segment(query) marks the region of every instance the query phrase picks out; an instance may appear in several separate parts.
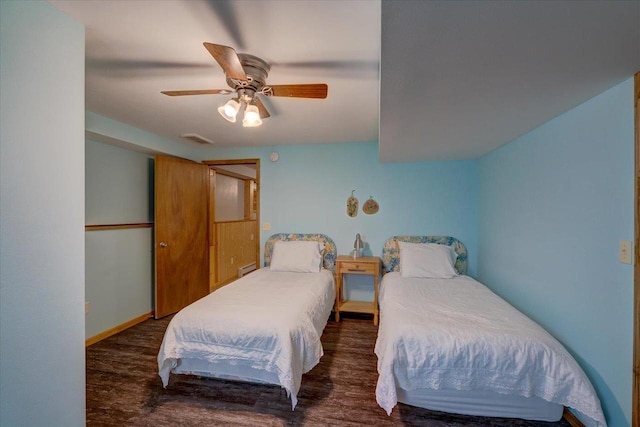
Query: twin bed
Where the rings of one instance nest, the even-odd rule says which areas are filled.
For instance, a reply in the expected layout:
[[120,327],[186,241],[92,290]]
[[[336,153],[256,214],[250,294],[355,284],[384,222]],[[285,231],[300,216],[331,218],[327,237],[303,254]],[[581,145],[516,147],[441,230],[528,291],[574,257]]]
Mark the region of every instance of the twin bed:
[[170,374],[185,374],[279,385],[285,389],[294,409],[303,374],[313,368],[323,355],[320,337],[330,315],[335,300],[334,269],[337,248],[331,239],[321,234],[276,234],[267,239],[265,251],[265,267],[253,272],[193,303],[176,314],[171,320],[164,337],[158,356],[159,374],[165,387],[168,385]]
[[434,410],[472,415],[556,421],[562,417],[564,405],[580,413],[581,421],[590,426],[606,426],[598,398],[590,382],[578,364],[562,345],[541,327],[480,283],[466,275],[467,253],[463,244],[452,237],[418,236],[399,236],[388,239],[383,250],[383,263],[385,271],[379,294],[380,324],[375,350],[378,360],[377,402],[389,415],[397,402]]
[[[375,350],[378,360],[377,402],[389,415],[398,402],[429,409],[463,414],[556,421],[561,418],[564,406],[573,408],[587,426],[606,426],[598,398],[585,374],[564,347],[547,332],[477,281],[466,275],[467,253],[463,244],[452,237],[399,236],[388,239],[383,250],[384,275],[379,295],[380,323]],[[168,326],[158,356],[159,374],[166,388],[171,372],[279,385],[285,389],[295,408],[303,374],[313,368],[323,355],[320,339],[335,301],[334,275],[336,247],[329,237],[319,234],[276,234],[266,241],[264,267],[197,301],[176,314]]]

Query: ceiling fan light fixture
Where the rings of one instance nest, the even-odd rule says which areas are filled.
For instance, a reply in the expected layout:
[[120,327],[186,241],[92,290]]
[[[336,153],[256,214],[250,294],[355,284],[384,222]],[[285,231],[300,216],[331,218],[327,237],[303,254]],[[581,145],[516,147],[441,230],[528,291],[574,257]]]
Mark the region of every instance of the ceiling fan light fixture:
[[240,103],[235,99],[231,99],[226,103],[222,106],[218,108],[218,111],[223,118],[230,122],[235,123],[237,114],[240,108]]
[[246,107],[242,124],[243,124],[243,127],[256,127],[261,125],[262,121],[260,117],[259,111],[256,105],[248,105]]
[[192,90],[162,91],[163,95],[172,96],[222,94],[226,95],[235,92],[235,97],[217,109],[220,115],[226,120],[232,123],[236,122],[238,113],[243,109],[244,115],[242,123],[244,127],[256,127],[262,125],[262,120],[271,117],[266,107],[256,95],[282,97],[326,99],[328,88],[326,83],[271,85],[267,86],[266,82],[270,68],[270,64],[261,58],[248,54],[238,54],[232,47],[205,42],[204,46],[225,73],[226,81],[231,90],[227,89],[202,89]]

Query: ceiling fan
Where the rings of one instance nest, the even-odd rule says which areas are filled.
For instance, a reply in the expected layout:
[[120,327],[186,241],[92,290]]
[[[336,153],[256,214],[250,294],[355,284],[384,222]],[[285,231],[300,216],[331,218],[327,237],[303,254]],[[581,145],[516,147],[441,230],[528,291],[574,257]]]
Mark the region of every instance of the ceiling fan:
[[219,94],[224,95],[236,93],[235,97],[219,108],[218,112],[228,121],[235,122],[238,112],[244,107],[243,127],[258,127],[270,114],[257,95],[269,96],[323,99],[327,97],[328,87],[325,83],[313,84],[267,85],[266,80],[271,66],[263,59],[247,54],[238,54],[232,47],[205,42],[204,46],[218,63],[224,71],[227,83],[231,89],[214,89],[194,90],[162,91],[161,93],[172,96]]

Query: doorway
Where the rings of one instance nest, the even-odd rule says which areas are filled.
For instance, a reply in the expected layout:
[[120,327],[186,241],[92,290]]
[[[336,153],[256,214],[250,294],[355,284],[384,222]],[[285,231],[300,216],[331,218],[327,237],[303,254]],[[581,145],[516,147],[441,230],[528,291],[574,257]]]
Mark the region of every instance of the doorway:
[[209,169],[209,213],[208,218],[210,266],[209,288],[211,292],[258,268],[260,255],[259,221],[260,213],[260,159],[239,159],[237,160],[212,160],[203,162]]

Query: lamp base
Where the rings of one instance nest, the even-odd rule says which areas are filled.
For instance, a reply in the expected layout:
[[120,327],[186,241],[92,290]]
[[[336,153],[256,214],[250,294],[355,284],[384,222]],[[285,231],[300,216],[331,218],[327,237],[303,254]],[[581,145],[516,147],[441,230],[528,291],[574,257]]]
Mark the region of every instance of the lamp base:
[[351,253],[352,258],[355,259],[362,257],[362,250],[358,250],[354,249]]

